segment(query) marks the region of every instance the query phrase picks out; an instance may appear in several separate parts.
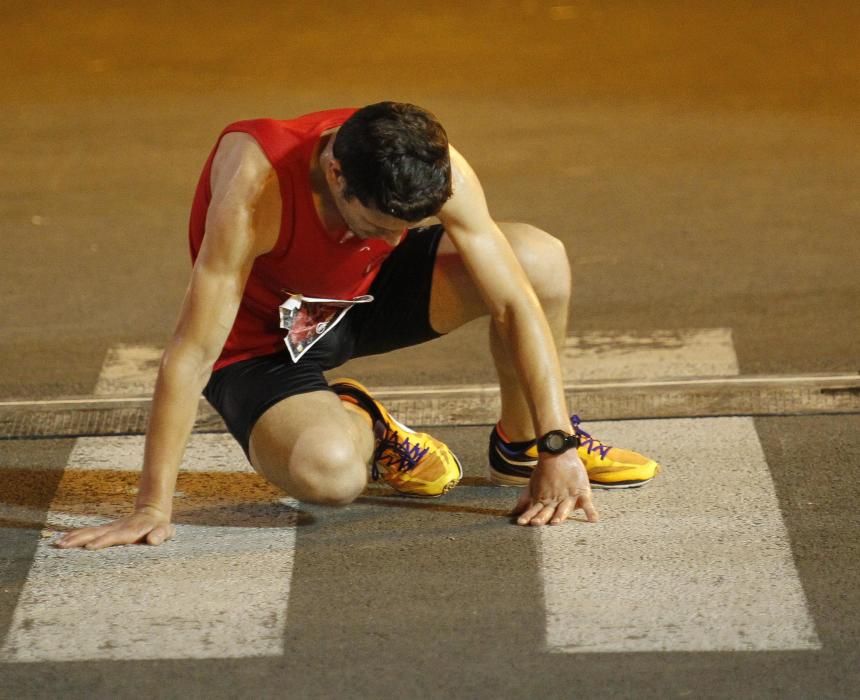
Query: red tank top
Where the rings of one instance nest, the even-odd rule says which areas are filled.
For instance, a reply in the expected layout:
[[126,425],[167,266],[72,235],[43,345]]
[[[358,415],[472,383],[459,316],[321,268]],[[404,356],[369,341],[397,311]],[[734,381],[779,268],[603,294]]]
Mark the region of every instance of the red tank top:
[[[393,248],[383,241],[352,238],[342,243],[331,239],[320,221],[313,202],[310,181],[310,159],[322,132],[342,125],[355,109],[339,109],[314,113],[291,120],[260,119],[236,122],[227,126],[219,138],[230,132],[245,132],[256,140],[277,173],[282,203],[282,219],[277,243],[270,252],[257,258],[252,268],[234,324],[214,369],[218,369],[241,360],[272,353],[284,349],[284,331],[280,328],[278,308],[291,292],[310,296],[349,299],[367,292],[376,276],[380,265]],[[205,165],[197,186],[191,212],[189,236],[192,261],[196,260],[205,232],[206,212],[211,199],[210,174],[217,143]]]

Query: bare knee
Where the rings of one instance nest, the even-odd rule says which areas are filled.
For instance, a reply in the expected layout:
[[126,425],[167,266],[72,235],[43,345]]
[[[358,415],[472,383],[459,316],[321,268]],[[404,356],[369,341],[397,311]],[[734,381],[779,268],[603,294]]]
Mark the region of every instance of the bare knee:
[[563,242],[548,233],[529,224],[506,224],[503,229],[518,259],[531,283],[538,297],[544,305],[567,304],[571,293],[571,272],[566,250]]
[[321,458],[309,458],[290,466],[290,476],[291,488],[287,491],[300,501],[330,506],[344,506],[353,502],[362,492],[366,485],[366,466],[352,461],[341,461],[326,455]]
[[330,434],[327,442],[319,441],[310,436],[302,437],[291,448],[282,450],[276,458],[258,459],[254,466],[270,481],[293,497],[303,502],[331,506],[344,506],[354,501],[366,487],[367,468],[358,456],[353,446],[348,441],[331,439]]

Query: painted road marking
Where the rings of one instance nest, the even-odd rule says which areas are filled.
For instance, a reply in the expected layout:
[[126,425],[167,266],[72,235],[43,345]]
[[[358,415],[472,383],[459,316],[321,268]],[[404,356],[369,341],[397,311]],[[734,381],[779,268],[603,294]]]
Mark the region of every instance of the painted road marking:
[[587,332],[567,338],[560,357],[565,381],[600,381],[624,379],[720,376],[736,375],[739,371],[730,328],[713,328],[709,329],[690,329],[673,331],[659,330],[646,333],[622,332]]
[[[143,458],[144,436],[114,436],[101,438],[89,437],[77,439],[67,461],[66,469],[138,471],[142,468]],[[241,448],[231,435],[224,433],[217,434],[193,434],[189,439],[180,468],[181,472],[237,472],[254,473]]]
[[[0,656],[0,660],[17,662],[280,656],[283,652],[284,631],[294,558],[298,505],[253,472],[230,434],[191,436],[178,479],[173,517],[178,537],[158,547],[113,548],[96,553],[55,549],[47,537],[40,541]],[[103,524],[130,511],[142,462],[143,440],[141,436],[104,438],[81,438],[76,441],[46,518],[45,528],[61,530]],[[123,353],[109,354],[98,392],[115,390],[119,382],[137,388],[141,386],[133,371],[121,374]],[[3,514],[26,523],[35,510],[22,502]]]
[[152,395],[163,349],[157,346],[120,344],[112,347],[107,351],[94,393],[103,396],[130,395]]
[[751,417],[593,423],[588,428],[611,444],[634,445],[666,466],[665,472],[637,494],[601,491],[595,492],[602,519],[598,527],[580,527],[575,534],[560,528],[544,528],[539,532],[547,621],[546,641],[550,650],[560,652],[720,651],[739,650],[816,649],[821,647],[808,612],[770,474]]
[[[283,652],[283,638],[295,540],[295,512],[285,505],[280,512],[272,511],[270,526],[253,528],[177,525],[179,539],[156,548],[116,548],[97,553],[58,550],[41,541],[18,604],[0,659],[15,662],[278,656]],[[74,525],[98,524],[95,518],[78,518]]]
[[[182,472],[178,480],[174,519],[178,538],[159,547],[112,548],[98,553],[55,549],[47,537],[40,541],[0,656],[6,662],[279,656],[282,652],[298,515],[297,505],[254,473]],[[47,516],[47,528],[62,529],[102,524],[128,512],[139,473],[104,469],[89,471],[73,468],[64,473]],[[121,464],[124,452],[109,459],[107,447],[103,459]]]
[[[570,381],[702,376],[736,375],[739,371],[733,345],[731,330],[727,328],[707,329],[658,330],[647,332],[588,332],[568,337],[560,356],[565,380]],[[116,345],[107,352],[96,388],[95,393],[102,396],[145,396],[152,393],[162,351],[159,347],[148,345]]]
[[[546,644],[554,652],[718,651],[820,648],[793,560],[774,485],[751,418],[706,418],[592,423],[587,428],[609,444],[631,446],[661,462],[665,471],[639,493],[596,492],[602,520],[598,527],[583,527],[573,536],[564,529],[546,528],[539,531],[546,614]],[[729,334],[715,329],[654,343],[632,338],[617,351],[609,350],[618,378],[633,372],[642,379],[737,374],[738,366]],[[625,346],[630,352],[630,363],[624,362]]]
[[[593,332],[567,338],[562,356],[567,404],[591,420],[782,415],[842,414],[860,411],[860,373],[739,376],[729,329],[657,331],[650,334]],[[152,346],[116,346],[107,353],[96,396],[28,401],[0,401],[0,439],[126,435],[143,434],[149,419],[150,397],[161,350]],[[498,386],[486,385],[373,386],[374,395],[405,423],[420,426],[476,425],[493,423],[499,411]],[[223,421],[201,397],[194,432],[224,432]]]
[[[539,531],[546,616],[546,642],[556,652],[816,648],[820,646],[808,615],[770,477],[751,419],[722,419],[643,421],[589,425],[598,436],[654,454],[666,467],[666,473],[642,491],[597,494],[604,521],[596,528],[550,528]],[[251,470],[229,435],[192,435],[177,485],[176,516],[179,539],[157,548],[122,548],[93,553],[52,549],[46,539],[40,544],[0,656],[5,661],[166,658],[212,658],[279,655],[282,651],[299,511]],[[75,443],[48,516],[47,527],[64,528],[106,522],[129,509],[140,466],[142,437],[82,438]],[[599,363],[609,378],[701,375],[701,367],[720,375],[738,371],[734,353],[725,353],[725,332],[705,331],[649,341],[627,334],[625,353],[605,346],[613,336],[597,333],[564,355],[582,374]],[[158,351],[118,349],[109,354],[98,391],[129,395],[148,392]],[[17,517],[28,518],[27,503],[15,505]],[[708,364],[695,364],[704,354]]]

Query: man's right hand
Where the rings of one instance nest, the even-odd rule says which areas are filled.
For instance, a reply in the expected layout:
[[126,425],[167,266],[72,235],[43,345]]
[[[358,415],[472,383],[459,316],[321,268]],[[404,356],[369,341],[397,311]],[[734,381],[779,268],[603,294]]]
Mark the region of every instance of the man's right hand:
[[55,542],[57,548],[71,548],[80,547],[92,550],[102,549],[110,546],[137,543],[157,545],[175,536],[175,527],[170,522],[170,515],[152,506],[146,506],[137,509],[134,513],[102,526],[82,528],[68,532]]

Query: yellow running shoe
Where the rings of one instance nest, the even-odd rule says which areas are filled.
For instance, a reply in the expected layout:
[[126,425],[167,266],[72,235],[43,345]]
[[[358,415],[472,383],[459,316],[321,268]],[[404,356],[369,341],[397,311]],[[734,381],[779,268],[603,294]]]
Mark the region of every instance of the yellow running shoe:
[[395,420],[383,406],[372,398],[364,386],[352,379],[339,379],[330,386],[341,400],[355,404],[368,413],[374,426],[377,444],[372,461],[372,480],[381,478],[389,485],[402,494],[419,497],[438,497],[454,487],[462,477],[462,468],[458,459],[444,443],[427,434],[416,432]]
[[[577,452],[587,471],[591,485],[597,488],[611,489],[639,487],[651,480],[660,472],[660,466],[655,461],[633,451],[606,445],[580,427],[581,421],[577,415],[572,415],[571,420],[575,433],[581,438]],[[510,486],[521,486],[527,483],[538,460],[537,447],[534,440],[516,443],[507,441],[501,433],[497,424],[490,435],[489,452],[490,479],[496,484]]]

